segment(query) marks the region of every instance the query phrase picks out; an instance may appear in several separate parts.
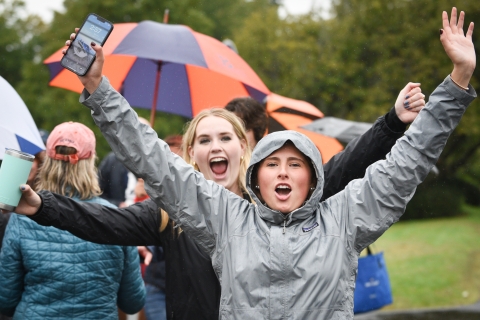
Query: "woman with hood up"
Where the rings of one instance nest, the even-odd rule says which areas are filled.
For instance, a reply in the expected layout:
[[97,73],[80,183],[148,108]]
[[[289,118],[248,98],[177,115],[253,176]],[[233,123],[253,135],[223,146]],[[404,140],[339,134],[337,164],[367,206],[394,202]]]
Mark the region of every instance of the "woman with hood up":
[[[148,195],[192,238],[211,255],[214,269],[221,283],[220,319],[278,318],[299,319],[338,319],[353,318],[353,294],[359,253],[380,236],[402,215],[417,186],[421,183],[436,162],[447,140],[476,94],[469,82],[475,68],[476,60],[472,39],[473,23],[469,27],[467,33],[463,34],[464,13],[461,12],[457,24],[457,11],[453,7],[450,22],[447,13],[443,11],[443,27],[440,38],[446,52],[454,65],[453,71],[432,94],[428,103],[406,133],[392,149],[386,160],[378,161],[368,168],[364,178],[352,181],[344,190],[322,202],[323,174],[321,157],[313,143],[307,137],[295,132],[280,132],[271,134],[261,140],[254,150],[246,178],[248,190],[255,200],[255,205],[233,194],[217,184],[207,180],[181,159],[168,151],[168,146],[148,127],[140,124],[135,113],[123,97],[110,86],[107,79],[101,76],[103,57],[102,49],[96,46],[97,60],[87,76],[80,78],[86,89],[80,100],[92,110],[92,116],[119,158],[132,172],[144,179]],[[41,205],[36,202],[29,210],[29,214],[35,213]]]

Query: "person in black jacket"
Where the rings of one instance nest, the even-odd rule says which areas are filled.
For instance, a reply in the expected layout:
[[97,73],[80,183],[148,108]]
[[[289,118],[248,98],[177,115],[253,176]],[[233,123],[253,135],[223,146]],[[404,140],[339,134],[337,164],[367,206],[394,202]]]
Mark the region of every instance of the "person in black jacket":
[[[31,218],[41,225],[50,225],[69,231],[80,238],[99,243],[129,245],[158,245],[164,248],[166,267],[166,298],[168,319],[213,319],[218,317],[220,286],[208,255],[170,220],[165,212],[160,213],[156,204],[150,199],[122,209],[113,209],[92,204],[72,202],[67,198],[47,192],[41,192],[41,208]],[[378,119],[372,128],[363,135],[349,144],[344,151],[333,158],[324,166],[325,174],[325,186],[323,200],[343,189],[348,182],[363,175],[368,165],[384,157],[406,128],[406,123],[411,122],[425,103],[418,87],[410,84],[401,93],[394,108],[386,115]],[[412,87],[417,89],[404,98]],[[243,197],[249,199],[249,195],[244,192]],[[409,107],[405,108],[404,100],[408,102]],[[197,162],[192,165],[198,166]]]

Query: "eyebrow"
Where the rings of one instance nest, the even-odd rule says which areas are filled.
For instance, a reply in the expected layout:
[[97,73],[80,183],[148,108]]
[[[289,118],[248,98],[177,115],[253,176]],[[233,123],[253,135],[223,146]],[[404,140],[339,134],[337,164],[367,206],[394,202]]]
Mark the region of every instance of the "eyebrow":
[[[228,132],[222,132],[218,134],[221,136],[230,135],[234,135],[234,133]],[[213,135],[209,134],[201,134],[196,136],[198,137],[196,138],[205,137],[209,137]]]
[[[287,160],[288,161],[296,160],[305,163],[305,160],[301,158],[297,157],[288,157]],[[280,159],[279,157],[271,156],[272,157],[268,157],[263,160],[274,160],[279,161]]]

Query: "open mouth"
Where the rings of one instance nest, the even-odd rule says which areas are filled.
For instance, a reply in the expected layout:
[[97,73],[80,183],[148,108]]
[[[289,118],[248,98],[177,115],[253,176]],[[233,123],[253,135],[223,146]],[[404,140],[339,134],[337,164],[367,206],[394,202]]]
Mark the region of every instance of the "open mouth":
[[275,187],[275,192],[279,195],[284,196],[289,195],[291,191],[291,187],[287,185],[283,184],[279,184],[281,185],[277,185],[276,189]]
[[217,174],[218,175],[224,174],[227,170],[228,166],[228,160],[222,157],[218,157],[210,160],[210,167],[213,173]]

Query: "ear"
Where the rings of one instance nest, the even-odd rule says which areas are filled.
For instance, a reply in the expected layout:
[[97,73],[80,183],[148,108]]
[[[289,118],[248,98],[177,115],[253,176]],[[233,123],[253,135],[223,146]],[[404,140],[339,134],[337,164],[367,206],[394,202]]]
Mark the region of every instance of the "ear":
[[240,142],[242,152],[242,156],[244,156],[246,148],[247,148],[247,143],[245,139],[241,139]]
[[188,153],[191,159],[193,159],[194,155],[194,151],[192,146],[188,146]]

